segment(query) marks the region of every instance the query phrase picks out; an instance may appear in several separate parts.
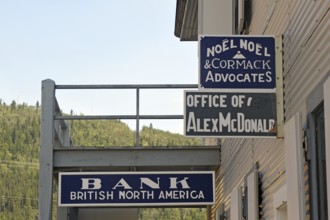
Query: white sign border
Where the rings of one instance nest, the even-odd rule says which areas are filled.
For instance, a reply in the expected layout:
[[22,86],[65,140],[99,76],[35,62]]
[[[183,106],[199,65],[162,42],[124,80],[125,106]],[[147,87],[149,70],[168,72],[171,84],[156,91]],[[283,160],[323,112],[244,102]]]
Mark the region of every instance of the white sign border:
[[[251,38],[257,38],[255,37],[262,38],[274,38],[275,46],[275,65],[276,69],[275,76],[275,88],[270,88],[267,90],[275,90],[277,86],[277,82],[276,78],[278,77],[278,72],[280,72],[282,76],[282,54],[279,54],[278,47],[278,43],[280,38],[282,41],[282,36],[280,35],[209,35],[201,34],[199,35],[198,36],[198,89],[201,90],[208,90],[219,89],[217,88],[206,88],[201,86],[201,58],[200,56],[201,52],[201,48],[200,43],[201,45],[201,39],[205,37],[225,37],[238,38],[242,37]],[[256,89],[261,90],[263,90],[263,88],[260,89],[256,88],[251,88],[252,90]],[[282,44],[280,49],[282,50]],[[279,62],[281,62],[281,65],[279,65]],[[243,88],[237,88],[239,89],[245,89]],[[246,89],[244,90],[248,90],[250,89]],[[237,89],[236,88],[232,88],[235,89]],[[226,88],[229,89],[231,88]]]
[[[215,201],[215,171],[174,171],[172,172],[166,171],[162,172],[59,172],[58,177],[58,206],[61,207],[143,207],[164,206],[195,206],[214,205]],[[113,203],[104,203],[100,204],[96,203],[92,203],[86,204],[87,203],[64,204],[61,203],[61,190],[62,186],[61,181],[63,175],[108,175],[106,174],[113,175],[137,175],[142,174],[140,175],[157,174],[212,174],[213,195],[212,202],[207,202],[193,203],[189,202],[183,203],[155,203],[149,204],[151,203],[123,203],[119,204]]]
[[[186,128],[186,92],[191,92],[210,93],[214,93],[212,92],[219,93],[274,93],[275,95],[276,89],[248,89],[250,90],[244,89],[203,89],[199,90],[184,90],[184,115],[183,119],[184,127],[183,125],[184,133],[183,131],[184,136],[188,137],[197,138],[258,138],[273,139],[278,137],[278,133],[277,136],[249,136],[229,135],[187,135]],[[281,127],[277,126],[277,132],[279,131],[278,130],[283,128],[283,126]],[[278,123],[278,112],[277,114],[276,123]],[[278,105],[278,100],[277,102],[277,107]],[[277,109],[278,111],[278,106]]]

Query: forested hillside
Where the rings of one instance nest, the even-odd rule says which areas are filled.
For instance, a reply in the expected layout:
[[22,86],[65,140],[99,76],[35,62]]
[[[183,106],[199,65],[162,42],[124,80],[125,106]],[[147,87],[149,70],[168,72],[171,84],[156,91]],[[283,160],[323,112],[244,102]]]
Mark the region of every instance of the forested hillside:
[[[3,103],[0,98],[0,206],[0,220],[35,220],[38,212],[38,183],[40,132],[40,107],[38,101],[34,107],[23,104],[18,104],[14,101],[9,104]],[[74,144],[78,146],[133,146],[135,139],[135,132],[129,129],[127,125],[117,120],[112,121],[73,121],[70,125]],[[200,140],[196,139],[188,139],[180,135],[162,131],[155,129],[151,125],[142,128],[141,135],[141,144],[146,147],[151,146],[190,146],[201,145]],[[205,219],[205,209],[176,209],[172,208],[164,209],[139,209],[139,219],[172,220],[181,219]]]

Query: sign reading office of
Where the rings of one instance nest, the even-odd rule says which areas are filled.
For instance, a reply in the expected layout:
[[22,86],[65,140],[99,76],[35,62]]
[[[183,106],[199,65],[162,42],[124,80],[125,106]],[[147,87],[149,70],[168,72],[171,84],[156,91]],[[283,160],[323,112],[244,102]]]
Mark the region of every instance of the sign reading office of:
[[185,136],[213,137],[277,137],[277,131],[276,118],[277,114],[276,107],[276,100],[275,93],[261,93],[219,92],[203,90],[204,91],[185,91],[185,112],[184,116],[185,126]]
[[200,36],[199,43],[199,54],[200,58],[199,63],[199,88],[227,88],[272,89],[276,88],[275,37],[261,36]]

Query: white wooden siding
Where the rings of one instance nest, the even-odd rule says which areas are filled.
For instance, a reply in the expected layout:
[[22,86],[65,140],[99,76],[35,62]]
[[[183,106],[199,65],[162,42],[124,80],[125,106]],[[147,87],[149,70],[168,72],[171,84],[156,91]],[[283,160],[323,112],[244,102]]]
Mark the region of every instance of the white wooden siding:
[[[307,0],[252,0],[252,16],[248,34],[253,35],[283,35],[283,59],[284,97],[285,119],[287,120],[298,112],[302,114],[302,130],[306,125],[306,98],[319,82],[323,80],[330,70],[330,15],[329,11],[330,5],[330,1],[326,0],[319,0],[315,1]],[[249,172],[255,163],[259,162],[259,178],[261,189],[261,196],[263,219],[274,219],[273,195],[277,191],[286,184],[286,178],[284,142],[280,139],[222,139],[221,156],[221,166],[217,172],[216,203],[213,208],[211,214],[213,220],[215,216],[215,210],[223,204],[225,208],[226,213],[230,214],[230,193],[237,187],[243,184],[245,175]],[[308,172],[305,172],[305,186],[307,186],[308,180]]]

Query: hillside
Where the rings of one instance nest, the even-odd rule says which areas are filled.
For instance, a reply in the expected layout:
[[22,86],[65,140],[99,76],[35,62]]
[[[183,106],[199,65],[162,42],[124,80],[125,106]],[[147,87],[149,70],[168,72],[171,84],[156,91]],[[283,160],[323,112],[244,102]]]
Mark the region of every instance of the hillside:
[[[9,105],[5,103],[0,99],[0,204],[0,220],[6,220],[13,219],[18,220],[35,219],[38,212],[38,181],[39,159],[40,131],[40,107],[38,101],[34,107],[23,104],[18,104],[14,101]],[[71,122],[71,132],[75,145],[84,146],[133,146],[135,139],[135,132],[129,129],[127,125],[117,120],[112,121],[77,121]],[[142,128],[141,133],[141,144],[146,147],[151,146],[194,146],[202,144],[199,139],[188,139],[178,134],[174,134],[155,129],[150,125]],[[139,219],[167,219],[171,220],[180,219],[205,219],[205,210],[201,209],[179,209],[170,208],[166,209],[139,209]]]

